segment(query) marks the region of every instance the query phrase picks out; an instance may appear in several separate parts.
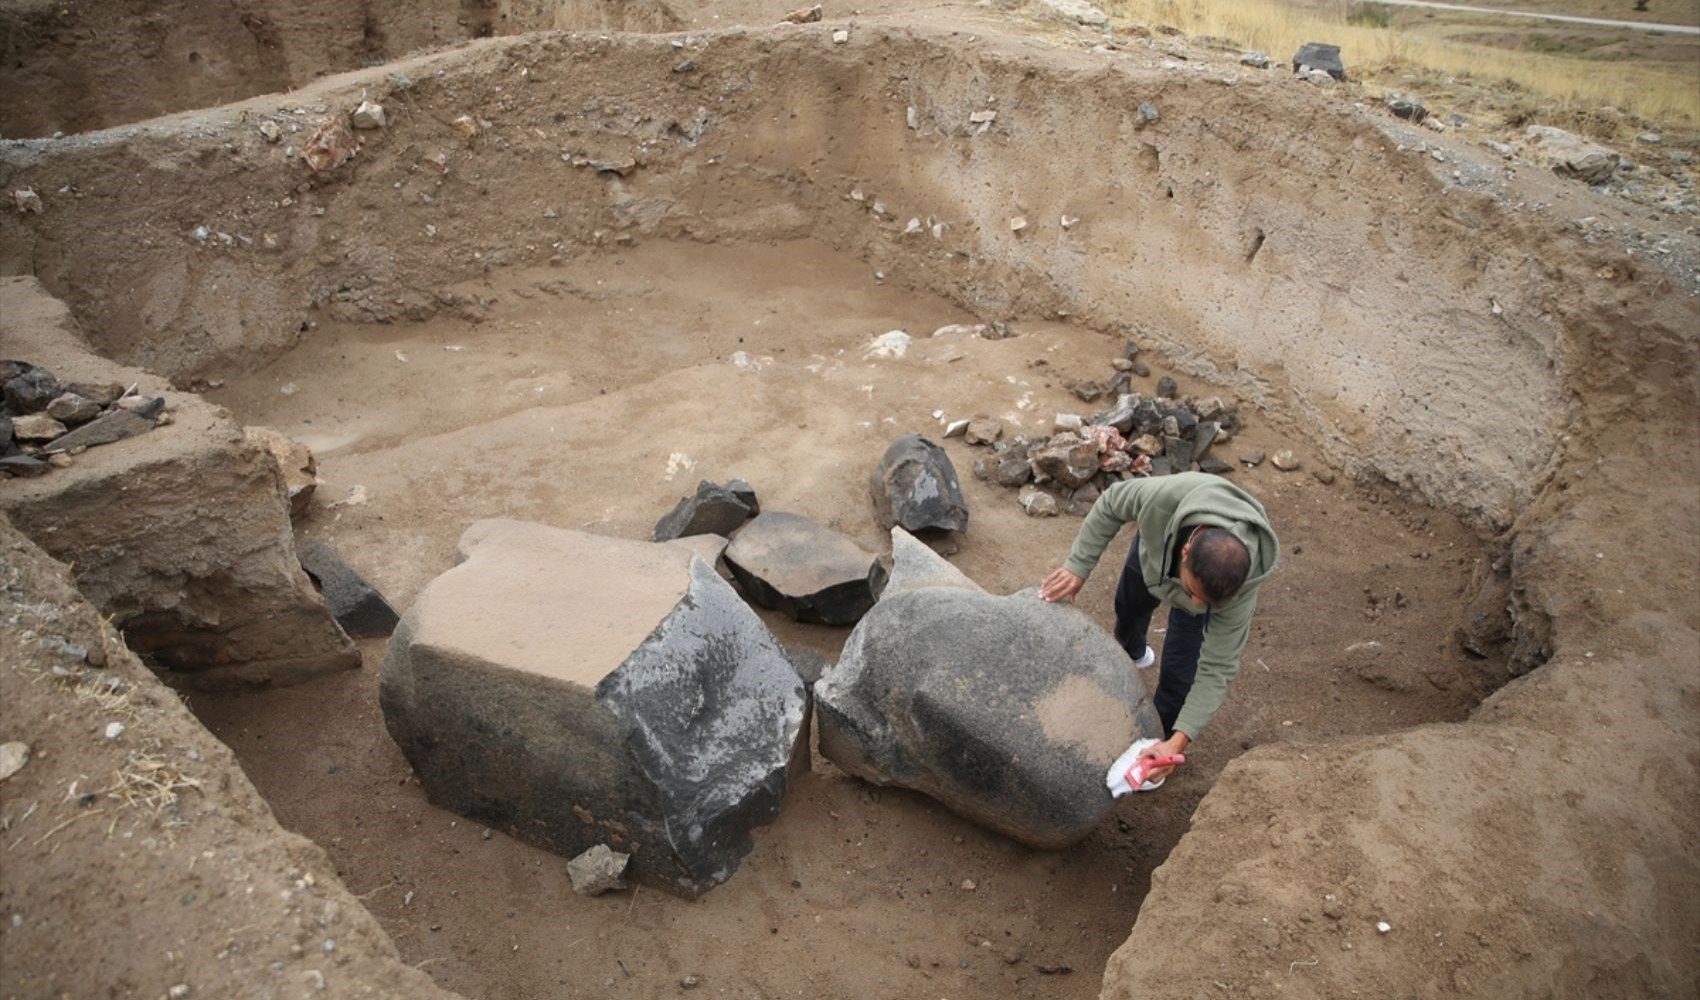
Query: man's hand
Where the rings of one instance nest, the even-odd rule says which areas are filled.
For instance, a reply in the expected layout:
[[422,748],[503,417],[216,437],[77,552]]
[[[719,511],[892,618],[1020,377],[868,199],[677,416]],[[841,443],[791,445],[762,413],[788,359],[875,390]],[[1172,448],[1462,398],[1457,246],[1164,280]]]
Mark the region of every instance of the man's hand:
[[1048,575],[1041,584],[1039,591],[1041,598],[1049,602],[1070,602],[1081,589],[1085,582],[1083,578],[1063,568],[1058,568]]
[[[1141,751],[1137,757],[1141,758],[1161,757],[1185,752],[1190,743],[1190,739],[1185,733],[1177,731],[1171,738],[1157,742]],[[1146,781],[1156,781],[1164,779],[1174,770],[1173,766],[1155,769],[1146,775]]]

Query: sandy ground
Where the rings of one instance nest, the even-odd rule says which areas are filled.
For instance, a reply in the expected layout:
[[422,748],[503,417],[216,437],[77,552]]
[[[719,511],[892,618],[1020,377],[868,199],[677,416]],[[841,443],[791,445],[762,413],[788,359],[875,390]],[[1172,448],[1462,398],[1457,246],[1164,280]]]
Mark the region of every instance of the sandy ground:
[[[1241,678],[1189,767],[1160,794],[1124,801],[1096,834],[1067,852],[1033,852],[976,829],[915,794],[866,786],[819,759],[732,881],[690,904],[646,890],[589,900],[572,895],[563,861],[431,807],[382,727],[375,692],[383,642],[364,642],[365,670],[267,694],[192,695],[191,707],[235,752],[284,825],[317,841],[410,961],[468,997],[658,996],[693,974],[718,996],[1096,997],[1106,956],[1124,941],[1150,880],[1223,765],[1252,745],[1305,743],[1463,717],[1486,685],[1450,637],[1480,545],[1451,517],[1267,465],[1234,476],[1268,504],[1285,547],[1281,571],[1265,592]],[[987,413],[1036,432],[1059,410],[1082,410],[1061,381],[1106,375],[1121,342],[1059,323],[1019,323],[1010,341],[926,336],[939,325],[976,320],[943,300],[888,287],[859,261],[807,242],[749,246],[650,244],[556,268],[507,271],[458,289],[486,301],[479,321],[445,317],[414,325],[321,326],[297,351],[208,395],[246,422],[271,425],[313,444],[321,458],[321,503],[303,530],[329,541],[402,607],[451,560],[454,539],[470,520],[499,514],[637,538],[700,478],[749,477],[767,507],[803,513],[882,550],[865,476],[889,439],[947,416]],[[949,441],[975,519],[954,562],[983,584],[1003,592],[1034,584],[1067,550],[1077,519],[1029,520],[1008,491],[972,479],[973,448]],[[834,655],[848,631],[768,619],[782,639]],[[1083,606],[1106,627],[1121,538],[1081,597]],[[1226,453],[1282,447],[1284,435],[1259,412],[1245,412],[1247,428]],[[917,336],[903,359],[864,358],[871,338],[897,328]],[[359,487],[369,500],[329,509]],[[1346,651],[1373,640],[1379,652]]]

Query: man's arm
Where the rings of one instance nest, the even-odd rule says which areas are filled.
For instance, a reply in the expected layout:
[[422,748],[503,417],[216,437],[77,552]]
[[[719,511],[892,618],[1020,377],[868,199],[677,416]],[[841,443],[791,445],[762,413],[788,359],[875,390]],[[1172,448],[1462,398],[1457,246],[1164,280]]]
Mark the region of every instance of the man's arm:
[[1196,740],[1223,702],[1230,683],[1237,675],[1241,655],[1249,637],[1251,620],[1256,606],[1255,590],[1211,611],[1194,682],[1174,726],[1175,733],[1183,733],[1191,740]]
[[1131,479],[1114,484],[1102,493],[1084,519],[1064,566],[1065,570],[1083,580],[1091,574],[1106,547],[1125,523],[1137,520],[1147,488],[1155,481],[1148,479]]

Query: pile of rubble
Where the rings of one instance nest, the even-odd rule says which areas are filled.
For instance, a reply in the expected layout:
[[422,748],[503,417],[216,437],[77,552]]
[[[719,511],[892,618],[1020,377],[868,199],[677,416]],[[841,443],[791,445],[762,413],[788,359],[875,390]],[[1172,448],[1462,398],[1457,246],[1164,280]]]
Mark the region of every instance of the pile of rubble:
[[74,457],[90,447],[107,444],[143,433],[172,420],[163,397],[142,395],[117,383],[60,382],[51,371],[26,362],[0,359],[0,388],[5,408],[0,413],[0,477],[30,478],[71,465]]
[[1056,414],[1053,435],[1029,439],[1022,435],[1004,441],[1002,422],[987,417],[957,421],[947,426],[946,437],[962,435],[969,444],[989,446],[992,452],[974,461],[975,477],[1021,491],[1020,503],[1030,516],[1054,516],[1062,510],[1083,516],[1104,489],[1115,482],[1142,474],[1157,476],[1197,469],[1219,475],[1231,471],[1232,463],[1213,456],[1210,450],[1227,443],[1240,427],[1236,408],[1216,397],[1179,398],[1177,384],[1167,375],[1158,380],[1155,397],[1127,391],[1131,374],[1144,368],[1136,359],[1138,347],[1131,344],[1115,365],[1117,372],[1107,383],[1069,383],[1070,390],[1087,403],[1108,396],[1115,398],[1113,407],[1090,416],[1073,413]]

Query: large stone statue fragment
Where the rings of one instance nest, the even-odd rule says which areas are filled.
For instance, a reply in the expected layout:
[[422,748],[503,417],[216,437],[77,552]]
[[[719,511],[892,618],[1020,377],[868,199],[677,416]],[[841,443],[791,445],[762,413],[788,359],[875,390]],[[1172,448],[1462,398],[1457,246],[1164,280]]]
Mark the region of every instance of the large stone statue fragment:
[[1103,777],[1114,760],[1138,738],[1161,735],[1160,721],[1137,680],[1130,660],[1114,639],[1074,607],[1044,602],[1032,588],[1007,597],[986,593],[924,545],[900,530],[894,530],[892,574],[878,603],[853,630],[837,663],[814,686],[822,754],[865,780],[920,790],[964,817],[1030,846],[1055,849],[1082,839],[1113,805]]
[[829,625],[850,625],[860,619],[875,602],[885,575],[879,559],[849,538],[798,515],[771,511],[760,514],[743,529],[725,550],[726,561],[739,585],[760,605],[785,612],[794,620]]
[[901,527],[907,531],[963,531],[967,529],[969,514],[953,464],[941,446],[920,435],[908,435],[896,440],[888,449],[871,477],[870,490],[879,523],[886,528]]
[[460,563],[429,584],[408,610],[391,641],[381,680],[381,702],[387,726],[434,803],[569,858],[601,842],[631,857],[628,876],[683,896],[694,896],[727,879],[752,846],[750,831],[774,819],[794,766],[806,766],[805,690],[783,649],[730,585],[685,545],[627,541],[514,521],[486,520],[471,525],[460,539]]

